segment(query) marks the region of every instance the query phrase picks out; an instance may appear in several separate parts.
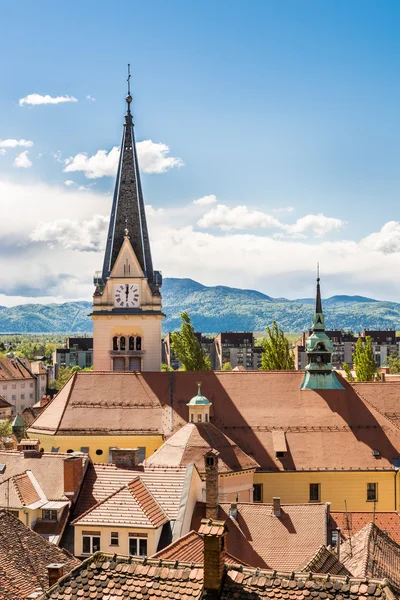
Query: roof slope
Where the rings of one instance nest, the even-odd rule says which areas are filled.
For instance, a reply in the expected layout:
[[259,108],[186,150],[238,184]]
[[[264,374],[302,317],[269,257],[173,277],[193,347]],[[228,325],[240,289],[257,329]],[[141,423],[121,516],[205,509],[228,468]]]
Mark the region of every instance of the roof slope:
[[[0,507],[7,507],[11,509],[17,509],[29,506],[40,501],[41,497],[38,493],[37,489],[38,485],[35,480],[36,488],[33,482],[34,478],[26,472],[24,472],[6,479],[0,483]],[[41,503],[43,504],[45,500]]]
[[228,473],[251,469],[255,469],[259,466],[256,461],[246,454],[229,438],[220,431],[211,423],[187,423],[182,429],[173,435],[152,455],[144,462],[148,466],[185,466],[194,462],[200,474],[205,474],[204,456],[211,449],[219,450],[219,473]]
[[[395,395],[400,396],[400,383],[351,384],[340,379],[345,390],[300,390],[304,373],[297,371],[263,372],[210,372],[201,373],[202,393],[212,402],[211,422],[260,465],[263,470],[391,469],[400,452],[400,426],[382,410],[383,398],[390,396],[388,412],[393,409]],[[188,411],[186,404],[197,388],[198,372],[157,373],[127,373],[79,372],[73,377],[38,417],[29,430],[35,435],[42,433],[79,434],[156,433],[168,436],[182,428],[187,423]],[[284,431],[288,450],[283,458],[276,457],[272,434],[278,430]],[[379,450],[379,461],[372,454],[372,450]]]
[[387,578],[390,583],[400,592],[400,545],[395,542],[375,525],[370,523],[360,531],[342,544],[341,553],[341,560],[346,567],[356,577],[364,577]]
[[[230,504],[220,504],[218,512],[218,520],[226,520],[227,532],[227,551],[244,563],[256,567],[283,570],[293,570],[300,569],[321,546],[327,544],[327,524],[328,512],[326,504],[305,504],[281,505],[281,517],[277,518],[273,514],[272,505],[264,504],[238,503],[238,515],[236,519],[229,517]],[[197,531],[200,527],[201,520],[205,515],[205,503],[197,503],[192,519],[191,528]]]
[[[90,590],[92,597],[100,600],[108,598],[117,598],[121,600],[130,600],[134,598],[166,598],[173,600],[204,598],[203,591],[203,570],[200,565],[187,563],[146,559],[142,560],[98,553],[83,562],[80,566],[59,581],[43,598],[54,600],[76,600],[83,598],[86,590]],[[285,600],[304,600],[312,596],[315,600],[359,600],[366,598],[368,593],[375,600],[393,600],[394,597],[386,581],[366,580],[355,580],[337,576],[313,575],[306,573],[279,573],[231,565],[226,567],[226,573],[221,592],[218,596],[221,600],[246,600],[262,598]]]
[[73,525],[91,525],[114,526],[133,526],[149,528],[157,528],[168,521],[168,517],[146,487],[138,476],[127,485],[114,492],[110,496],[93,507],[84,513],[77,519],[72,522]]
[[108,498],[112,493],[131,482],[134,477],[138,476],[171,520],[175,520],[178,513],[187,469],[183,468],[153,468],[135,469],[119,468],[112,464],[89,464],[80,493],[74,511],[74,520],[96,504]]
[[330,516],[330,521],[329,525],[330,529],[340,529],[342,539],[347,539],[365,527],[369,523],[374,522],[376,526],[385,532],[396,542],[400,545],[400,514],[397,512],[343,512],[331,511]]
[[336,575],[350,576],[352,575],[339,560],[336,554],[332,552],[325,546],[321,546],[314,555],[304,566],[300,571],[306,572],[331,574]]
[[50,543],[27,527],[20,521],[4,511],[0,510],[0,598],[9,598],[13,600],[20,600],[37,589],[47,589],[48,583],[47,565],[55,562],[64,564],[67,572],[81,563],[76,559],[58,547]]
[[[181,562],[202,564],[204,561],[204,547],[203,536],[196,531],[192,530],[152,556],[153,559],[172,560],[177,560]],[[244,566],[248,566],[237,558],[226,552],[225,564],[243,564]]]

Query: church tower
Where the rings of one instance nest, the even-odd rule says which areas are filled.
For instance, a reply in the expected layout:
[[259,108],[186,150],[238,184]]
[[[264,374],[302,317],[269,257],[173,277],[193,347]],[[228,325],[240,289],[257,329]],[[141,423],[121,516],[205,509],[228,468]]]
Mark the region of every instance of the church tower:
[[316,302],[315,312],[313,317],[312,332],[306,342],[306,350],[308,363],[305,368],[305,372],[302,384],[300,389],[311,389],[315,390],[330,389],[344,389],[333,370],[331,359],[333,348],[332,342],[326,334],[325,329],[324,317],[322,307],[319,272],[318,273],[317,279]]
[[134,134],[134,126],[131,112],[130,75],[128,71],[128,94],[126,98],[127,106],[118,167],[104,259],[103,270],[95,274],[94,281],[96,287],[93,300],[94,370],[109,371],[159,371],[161,367],[161,323],[164,316],[162,312],[160,288],[162,283],[161,273],[153,270],[152,260]]

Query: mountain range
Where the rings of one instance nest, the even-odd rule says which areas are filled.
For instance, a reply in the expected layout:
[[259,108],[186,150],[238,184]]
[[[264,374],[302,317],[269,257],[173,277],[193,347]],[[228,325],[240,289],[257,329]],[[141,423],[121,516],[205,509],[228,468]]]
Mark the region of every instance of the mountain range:
[[[246,290],[222,286],[205,286],[190,279],[165,278],[162,289],[164,314],[163,331],[167,332],[179,328],[181,311],[187,310],[196,330],[205,333],[217,333],[221,331],[262,331],[274,319],[287,332],[300,332],[310,327],[314,302],[313,298],[290,300],[283,298],[274,298],[254,290]],[[0,333],[89,333],[93,330],[90,316],[92,302],[79,301],[60,304],[30,304],[11,307],[0,307]],[[400,303],[379,301],[367,297],[339,295],[323,300],[326,325],[328,329],[343,329],[357,332],[363,329],[400,329]]]

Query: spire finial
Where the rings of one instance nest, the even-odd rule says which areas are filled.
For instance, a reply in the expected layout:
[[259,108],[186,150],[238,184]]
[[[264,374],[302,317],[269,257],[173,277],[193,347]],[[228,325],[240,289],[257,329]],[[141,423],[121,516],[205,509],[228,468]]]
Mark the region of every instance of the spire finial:
[[130,62],[128,65],[128,75],[127,79],[128,87],[128,92],[126,98],[127,106],[128,104],[127,110],[127,114],[130,115],[130,105],[132,101],[132,97],[130,91],[130,81],[131,77],[130,68]]
[[198,381],[197,383],[198,387],[198,391],[197,395],[200,396],[201,396],[201,381]]
[[315,312],[319,314],[323,313],[322,312],[322,304],[320,288],[320,276],[319,261],[317,264],[317,280],[316,301],[316,307]]
[[320,280],[319,266],[319,262],[317,262],[317,282],[321,281]]

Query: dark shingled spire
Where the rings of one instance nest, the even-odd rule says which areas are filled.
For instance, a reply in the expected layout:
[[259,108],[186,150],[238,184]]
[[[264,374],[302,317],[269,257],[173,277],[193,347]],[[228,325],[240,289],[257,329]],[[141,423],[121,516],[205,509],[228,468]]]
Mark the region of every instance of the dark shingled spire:
[[102,276],[103,282],[105,282],[113,267],[124,240],[125,229],[128,228],[131,243],[137,258],[150,283],[153,281],[153,269],[148,232],[135,142],[133,121],[130,106],[132,99],[130,92],[130,73],[128,65],[128,94],[126,98],[127,106],[117,176],[116,180],[106,248]]
[[318,315],[318,313],[322,313],[322,305],[320,287],[319,267],[319,263],[317,266],[317,280],[316,299],[316,307],[315,311]]

